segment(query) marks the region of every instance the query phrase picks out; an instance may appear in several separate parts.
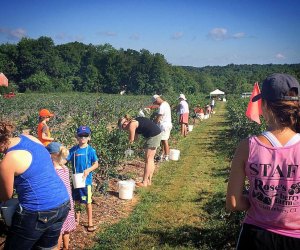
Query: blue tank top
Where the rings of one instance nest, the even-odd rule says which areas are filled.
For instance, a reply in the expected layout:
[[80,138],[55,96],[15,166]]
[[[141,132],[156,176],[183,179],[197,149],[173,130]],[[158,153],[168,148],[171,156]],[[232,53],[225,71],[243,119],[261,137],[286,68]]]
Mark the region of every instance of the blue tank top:
[[64,184],[56,172],[49,153],[44,146],[31,140],[28,137],[20,135],[20,142],[16,145],[10,148],[7,152],[18,150],[24,150],[29,152],[32,156],[32,162],[26,171],[20,175],[14,177],[14,184],[21,206],[27,210],[32,211],[46,211],[58,207],[69,199],[68,193]]

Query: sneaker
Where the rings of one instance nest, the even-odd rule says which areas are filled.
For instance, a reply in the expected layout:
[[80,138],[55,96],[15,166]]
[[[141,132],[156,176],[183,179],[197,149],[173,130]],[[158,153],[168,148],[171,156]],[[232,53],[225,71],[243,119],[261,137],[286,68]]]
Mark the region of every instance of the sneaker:
[[164,158],[165,161],[169,161],[169,156],[167,154]]
[[155,161],[158,162],[160,162],[162,160],[161,156],[157,156],[156,158],[155,156]]

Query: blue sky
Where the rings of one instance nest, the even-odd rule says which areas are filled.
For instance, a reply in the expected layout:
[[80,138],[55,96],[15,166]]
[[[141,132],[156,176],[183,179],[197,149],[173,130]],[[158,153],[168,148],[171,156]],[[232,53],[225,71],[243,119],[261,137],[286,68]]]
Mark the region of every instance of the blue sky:
[[69,0],[4,0],[1,4],[0,35],[0,43],[16,43],[23,37],[36,39],[42,36],[52,37],[56,45],[76,41],[97,45],[107,43],[111,44],[114,48],[132,49],[137,50],[146,49],[153,53],[162,53],[170,64],[200,67],[209,65],[246,64],[286,64],[300,63],[300,0],[294,0],[180,0]]

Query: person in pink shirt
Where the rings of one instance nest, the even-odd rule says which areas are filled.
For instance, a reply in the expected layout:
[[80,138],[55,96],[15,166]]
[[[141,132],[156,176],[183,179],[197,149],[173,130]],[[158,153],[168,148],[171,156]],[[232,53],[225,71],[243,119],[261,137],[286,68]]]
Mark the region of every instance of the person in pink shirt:
[[[226,200],[226,208],[230,211],[247,211],[237,244],[237,250],[279,249],[283,250],[300,249],[300,133],[300,108],[299,101],[300,87],[298,82],[292,75],[275,73],[269,76],[263,81],[261,93],[253,98],[252,103],[261,99],[262,113],[267,125],[267,131],[257,136],[252,136],[240,142],[236,150],[231,166],[231,171],[228,184]],[[248,194],[244,192],[246,179],[250,185]]]

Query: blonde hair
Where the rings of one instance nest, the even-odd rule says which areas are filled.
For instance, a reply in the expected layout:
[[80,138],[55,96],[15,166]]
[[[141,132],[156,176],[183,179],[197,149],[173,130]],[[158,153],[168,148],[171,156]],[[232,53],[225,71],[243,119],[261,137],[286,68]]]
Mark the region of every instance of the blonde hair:
[[118,125],[119,129],[122,129],[122,126],[125,121],[128,121],[129,122],[133,120],[133,118],[128,114],[124,115],[126,116],[121,117],[118,121]]
[[55,161],[60,165],[61,165],[61,166],[65,164],[67,156],[69,155],[69,150],[64,146],[60,146],[60,151],[54,155],[56,155],[56,157],[52,160]]

